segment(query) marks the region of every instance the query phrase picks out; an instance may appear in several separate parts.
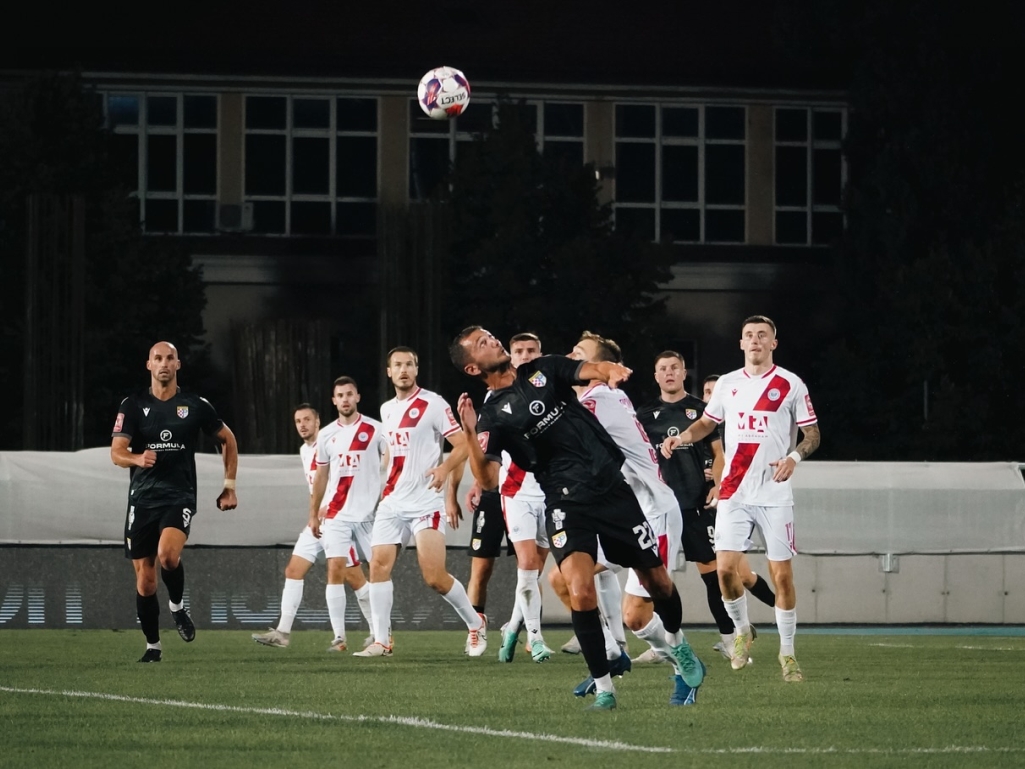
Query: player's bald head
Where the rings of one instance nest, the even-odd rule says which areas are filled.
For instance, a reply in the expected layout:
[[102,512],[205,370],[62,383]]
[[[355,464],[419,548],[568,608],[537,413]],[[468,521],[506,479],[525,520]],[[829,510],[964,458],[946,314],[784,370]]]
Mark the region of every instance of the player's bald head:
[[171,357],[178,358],[177,348],[172,343],[165,341],[159,341],[150,348],[149,355],[151,359],[158,355],[162,357]]

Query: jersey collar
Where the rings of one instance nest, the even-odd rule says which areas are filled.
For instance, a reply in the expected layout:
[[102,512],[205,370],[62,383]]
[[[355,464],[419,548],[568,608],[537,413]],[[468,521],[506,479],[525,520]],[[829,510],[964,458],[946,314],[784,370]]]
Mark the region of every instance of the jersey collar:
[[751,379],[757,378],[759,379],[763,379],[767,377],[771,374],[777,369],[777,365],[774,364],[772,367],[763,374],[757,377],[753,377],[747,373],[746,368],[743,372],[745,377]]

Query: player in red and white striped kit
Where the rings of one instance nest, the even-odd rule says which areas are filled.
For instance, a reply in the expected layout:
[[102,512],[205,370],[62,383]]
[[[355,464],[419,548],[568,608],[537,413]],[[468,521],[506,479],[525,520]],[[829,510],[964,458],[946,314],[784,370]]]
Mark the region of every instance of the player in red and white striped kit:
[[[361,555],[365,559],[370,554],[374,512],[381,494],[381,463],[387,451],[387,441],[381,423],[360,413],[358,407],[360,396],[356,382],[351,377],[343,376],[335,379],[332,399],[338,411],[338,419],[321,429],[317,439],[316,460],[317,469],[311,496],[309,530],[323,542],[328,567],[326,596],[334,637],[330,649],[337,652],[346,651],[345,612],[346,599],[344,585],[347,572],[359,568]],[[356,595],[369,601],[369,586],[364,583]]]
[[[724,604],[737,629],[731,666],[738,670],[746,666],[752,637],[745,593],[739,570],[741,554],[750,548],[752,528],[758,526],[765,541],[770,574],[776,587],[776,620],[780,637],[780,661],[784,682],[802,682],[803,674],[795,659],[796,600],[791,559],[796,552],[791,478],[798,463],[810,456],[820,445],[820,432],[806,384],[796,375],[773,364],[773,351],[777,348],[776,325],[766,316],[752,316],[743,321],[740,345],[746,360],[743,368],[720,377],[702,417],[681,434],[665,440],[662,450],[667,457],[676,446],[700,441],[720,424],[725,425],[726,463],[727,470],[720,487],[715,539],[718,569]],[[795,445],[799,427],[803,436],[801,442]]]
[[[278,625],[265,633],[252,635],[253,640],[263,645],[283,648],[289,646],[291,630],[303,596],[305,576],[316,562],[324,557],[323,541],[315,536],[309,525],[300,532],[284,574],[285,580],[281,598],[281,614]],[[320,419],[317,410],[307,402],[295,407],[294,422],[297,432],[303,443],[300,448],[300,459],[311,495],[317,471],[316,456],[317,439],[320,429]],[[358,560],[355,568],[345,571],[344,580],[355,593],[363,614],[370,623],[369,589]]]
[[[418,357],[409,347],[396,347],[388,353],[386,371],[395,389],[396,396],[381,406],[381,420],[389,442],[388,476],[373,526],[370,579],[373,643],[355,656],[368,657],[389,656],[392,650],[389,641],[393,595],[391,575],[399,550],[411,536],[415,538],[418,561],[425,582],[445,598],[468,627],[465,652],[472,657],[482,656],[487,646],[485,617],[474,610],[461,583],[446,571],[445,522],[455,527],[461,515],[455,493],[467,456],[465,438],[448,405],[441,396],[417,386]],[[448,441],[452,448],[448,460],[442,461],[442,439]]]

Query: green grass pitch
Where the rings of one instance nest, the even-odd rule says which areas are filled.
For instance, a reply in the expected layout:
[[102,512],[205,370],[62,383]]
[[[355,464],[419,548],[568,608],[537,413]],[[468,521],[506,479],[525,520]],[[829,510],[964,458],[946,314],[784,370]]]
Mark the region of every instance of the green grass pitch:
[[[423,769],[464,766],[713,767],[1001,767],[1025,765],[1025,637],[797,634],[798,657],[808,679],[802,684],[783,684],[776,661],[778,638],[765,633],[751,650],[755,665],[737,673],[710,648],[718,637],[709,632],[691,632],[689,637],[710,670],[695,707],[669,707],[670,667],[640,664],[616,684],[620,708],[613,712],[588,712],[570,690],[587,674],[581,657],[561,654],[538,666],[520,649],[511,665],[497,662],[497,631],[484,658],[471,660],[461,653],[465,635],[454,632],[399,632],[394,658],[370,659],[327,653],[329,632],[297,631],[289,649],[262,648],[251,641],[248,632],[200,630],[195,642],[186,646],[173,632],[163,632],[164,662],[150,665],[136,664],[145,644],[137,631],[0,630],[0,767],[326,767]],[[570,630],[551,630],[547,639],[554,647],[568,639]]]

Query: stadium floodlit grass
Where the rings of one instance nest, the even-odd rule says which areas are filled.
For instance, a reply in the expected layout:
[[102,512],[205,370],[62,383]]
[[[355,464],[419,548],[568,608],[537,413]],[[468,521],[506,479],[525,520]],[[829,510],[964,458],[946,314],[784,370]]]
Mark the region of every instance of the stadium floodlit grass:
[[[570,691],[586,674],[582,658],[558,653],[544,666],[532,663],[521,647],[511,665],[497,662],[497,629],[485,658],[471,660],[461,653],[465,635],[451,631],[397,633],[395,657],[370,659],[327,653],[328,632],[295,632],[289,649],[264,648],[252,642],[247,631],[199,631],[196,641],[186,646],[172,632],[163,632],[164,662],[141,665],[142,635],[133,631],[0,630],[0,766],[119,766],[294,767],[339,765],[412,769],[461,766],[539,767],[550,761],[572,766],[713,766],[749,767],[1005,766],[1025,764],[1025,721],[1022,717],[1025,638],[957,636],[798,635],[798,656],[808,679],[802,684],[783,684],[776,660],[777,638],[767,633],[753,647],[754,666],[736,673],[710,648],[718,637],[706,631],[689,635],[710,670],[695,707],[669,707],[669,666],[638,665],[617,684],[619,708],[612,712],[587,712]],[[562,644],[570,632],[550,631],[549,644]],[[661,748],[667,753],[645,753],[640,748]]]

